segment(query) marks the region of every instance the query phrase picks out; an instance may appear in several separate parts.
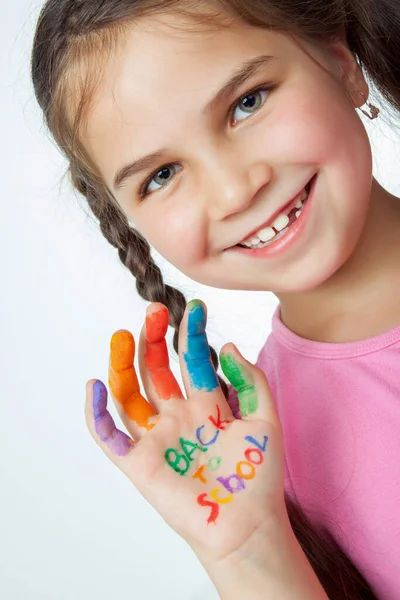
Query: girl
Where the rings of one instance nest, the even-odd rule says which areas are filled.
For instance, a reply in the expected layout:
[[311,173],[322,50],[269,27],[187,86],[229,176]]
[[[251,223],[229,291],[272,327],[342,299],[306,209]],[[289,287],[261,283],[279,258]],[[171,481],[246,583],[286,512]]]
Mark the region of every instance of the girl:
[[[194,2],[174,0],[48,0],[38,22],[32,57],[32,74],[36,95],[52,134],[69,161],[72,183],[87,199],[107,240],[117,248],[122,261],[135,277],[140,296],[151,302],[139,345],[140,372],[148,402],[141,396],[133,366],[134,342],[130,332],[118,331],[111,340],[110,388],[130,437],[116,429],[106,408],[106,389],[100,381],[87,384],[86,418],[93,437],[172,526],[192,545],[223,598],[397,598],[400,525],[398,514],[400,441],[399,383],[395,375],[400,344],[399,201],[372,178],[372,158],[368,136],[355,110],[368,101],[367,74],[393,109],[400,110],[397,40],[400,32],[400,9],[396,0],[251,0],[214,0]],[[222,368],[233,387],[227,406],[227,386],[211,366],[205,334],[205,311],[203,303],[186,304],[182,293],[166,285],[151,257],[149,243],[187,276],[214,287],[274,291],[280,304],[273,318],[273,331],[252,367],[231,343],[221,351]],[[175,329],[174,348],[179,354],[187,401],[170,372],[164,338],[168,323]],[[367,116],[374,119],[380,111],[368,102]],[[212,365],[218,366],[217,354],[211,349]],[[174,504],[167,502],[173,489]]]

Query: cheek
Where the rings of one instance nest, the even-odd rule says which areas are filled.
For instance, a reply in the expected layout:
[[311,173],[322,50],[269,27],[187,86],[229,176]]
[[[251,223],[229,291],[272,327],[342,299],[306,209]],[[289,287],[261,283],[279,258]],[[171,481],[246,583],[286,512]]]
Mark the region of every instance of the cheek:
[[317,94],[299,95],[298,103],[291,102],[280,107],[273,133],[268,141],[273,140],[274,158],[282,164],[294,164],[313,165],[322,172],[329,187],[336,197],[350,204],[361,213],[364,209],[365,199],[369,197],[372,175],[372,156],[370,143],[366,130],[355,109],[343,94],[330,86],[325,92]]
[[343,224],[346,229],[355,225],[356,219],[360,226],[368,206],[371,188],[372,176],[372,155],[370,142],[364,126],[355,109],[345,103],[345,99],[335,99],[330,110],[315,107],[316,126],[310,133],[310,145],[321,158],[321,166],[325,172],[327,183],[336,203],[330,209],[342,214]]
[[362,126],[356,113],[351,113],[351,107],[346,107],[341,104],[335,106],[335,100],[331,99],[329,105],[323,105],[324,99],[317,101],[312,98],[308,98],[297,105],[281,106],[275,120],[275,125],[268,134],[273,141],[273,148],[274,156],[284,164],[297,162],[301,164],[321,164],[334,161],[340,156],[351,155],[353,147],[358,147],[358,139],[360,135]]
[[175,202],[174,207],[160,210],[155,218],[154,214],[147,218],[148,226],[143,229],[143,233],[153,247],[167,260],[179,269],[183,270],[191,266],[201,259],[204,254],[206,246],[206,230],[204,222],[194,203],[186,203],[183,207],[181,202]]

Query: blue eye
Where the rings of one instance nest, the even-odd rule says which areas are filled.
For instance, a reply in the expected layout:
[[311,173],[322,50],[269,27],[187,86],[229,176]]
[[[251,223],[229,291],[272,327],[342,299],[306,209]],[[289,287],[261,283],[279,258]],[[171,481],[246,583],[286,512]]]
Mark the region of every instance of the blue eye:
[[[265,98],[269,89],[259,89],[242,96],[239,100],[232,108],[232,118],[234,122],[239,122],[245,119],[259,110],[265,102]],[[234,116],[238,110],[241,111],[244,116],[242,119]]]
[[142,198],[147,195],[167,185],[182,167],[176,163],[173,164],[165,165],[154,174],[151,175],[149,179],[146,180],[142,187],[140,191],[140,195]]
[[[264,105],[267,94],[278,86],[274,85],[265,85],[263,88],[259,88],[243,96],[231,106],[229,113],[235,123],[242,121],[259,110]],[[148,195],[169,184],[178,171],[183,167],[177,163],[163,165],[156,173],[154,173],[144,182],[139,191],[140,198],[143,199]],[[237,111],[241,111],[245,118],[240,118],[236,116]]]

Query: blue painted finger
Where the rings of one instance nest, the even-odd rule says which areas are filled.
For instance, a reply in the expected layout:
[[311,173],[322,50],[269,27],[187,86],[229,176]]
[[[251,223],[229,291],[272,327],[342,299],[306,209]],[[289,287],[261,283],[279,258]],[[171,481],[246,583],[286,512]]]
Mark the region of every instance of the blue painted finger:
[[191,385],[196,390],[200,390],[211,391],[219,387],[218,379],[211,360],[210,351],[205,331],[206,327],[206,312],[203,304],[198,300],[193,300],[188,305],[187,344],[187,351],[183,353]]

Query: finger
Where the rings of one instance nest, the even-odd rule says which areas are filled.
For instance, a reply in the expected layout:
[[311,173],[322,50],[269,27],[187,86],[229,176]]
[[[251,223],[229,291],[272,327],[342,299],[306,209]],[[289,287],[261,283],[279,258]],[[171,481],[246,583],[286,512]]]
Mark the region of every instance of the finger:
[[218,378],[211,359],[210,351],[206,334],[206,325],[207,317],[205,304],[198,300],[193,300],[188,303],[180,328],[179,335],[179,348],[183,350],[179,354],[182,376],[186,392],[189,398],[191,391],[198,391],[211,392],[220,388]]
[[85,419],[89,430],[93,438],[112,462],[125,471],[126,467],[125,463],[133,450],[135,445],[132,439],[126,434],[116,428],[113,418],[107,409],[107,389],[101,381],[97,380],[92,380],[87,383],[86,388]]
[[229,343],[224,345],[220,353],[220,361],[221,367],[225,375],[233,387],[237,391],[240,411],[242,417],[247,420],[258,419],[260,418],[272,423],[277,423],[279,420],[272,394],[268,381],[263,371],[253,365],[245,359],[233,343]]
[[163,402],[172,398],[184,398],[183,394],[177,381],[170,368],[168,349],[165,337],[167,332],[169,321],[169,315],[167,307],[160,303],[153,303],[146,309],[146,318],[144,327],[142,329],[139,342],[139,367],[141,379],[146,396],[151,405],[155,408],[156,412],[160,412]]
[[118,330],[112,337],[110,345],[109,380],[110,389],[118,411],[128,431],[136,441],[147,431],[153,428],[159,418],[155,410],[141,394],[138,380],[133,363],[135,350],[135,342],[131,332],[124,330]]

